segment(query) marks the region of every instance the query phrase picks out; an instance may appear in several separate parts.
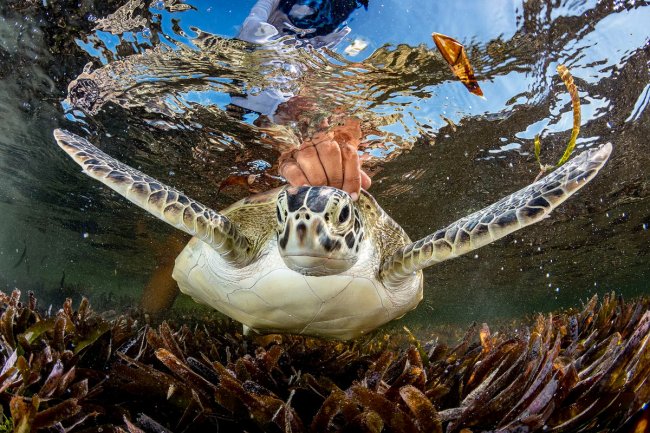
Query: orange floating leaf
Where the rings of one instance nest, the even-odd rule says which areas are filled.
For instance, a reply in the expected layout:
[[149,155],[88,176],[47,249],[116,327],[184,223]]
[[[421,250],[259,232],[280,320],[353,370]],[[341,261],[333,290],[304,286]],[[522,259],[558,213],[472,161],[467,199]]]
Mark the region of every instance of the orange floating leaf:
[[478,84],[464,46],[456,40],[448,36],[437,33],[432,33],[433,40],[444,59],[450,66],[453,72],[467,88],[472,93],[479,96],[483,96],[483,93]]

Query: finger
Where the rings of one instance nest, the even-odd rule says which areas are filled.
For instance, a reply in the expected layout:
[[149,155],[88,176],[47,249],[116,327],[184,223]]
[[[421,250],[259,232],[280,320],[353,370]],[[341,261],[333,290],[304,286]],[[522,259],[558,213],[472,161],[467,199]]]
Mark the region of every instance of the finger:
[[357,200],[361,185],[361,171],[359,157],[355,146],[348,144],[341,146],[341,154],[344,171],[343,175],[344,179],[343,184],[343,190],[351,194],[353,200]]
[[300,151],[295,152],[294,157],[300,167],[300,168],[307,178],[310,185],[316,186],[327,185],[327,177],[318,155],[317,149],[313,146],[309,146],[298,150]]
[[370,187],[372,183],[372,181],[368,174],[364,171],[362,169],[361,174],[361,187],[367,191]]
[[309,185],[309,182],[299,165],[294,159],[289,159],[280,164],[280,174],[293,186],[300,186]]
[[317,131],[311,138],[308,142],[317,145],[323,142],[326,142],[334,140],[334,133],[331,131]]
[[327,178],[327,185],[341,189],[343,185],[343,169],[341,155],[341,151],[338,143],[333,140],[328,140],[326,141],[322,141],[315,145],[321,163]]

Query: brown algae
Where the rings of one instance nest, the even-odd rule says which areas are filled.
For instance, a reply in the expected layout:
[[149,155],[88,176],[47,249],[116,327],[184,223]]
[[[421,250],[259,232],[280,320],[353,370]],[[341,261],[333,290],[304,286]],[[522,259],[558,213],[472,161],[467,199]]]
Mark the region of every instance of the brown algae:
[[1,404],[0,431],[105,432],[189,432],[211,431],[284,432],[316,431],[413,432],[453,432],[618,431],[623,428],[632,432],[648,420],[644,405],[650,398],[650,298],[627,302],[611,293],[599,302],[595,296],[581,309],[536,318],[529,327],[492,333],[486,324],[471,327],[455,347],[419,340],[409,331],[392,335],[377,333],[348,343],[293,335],[242,336],[234,322],[194,319],[193,324],[175,324],[176,320],[149,326],[138,315],[124,315],[109,321],[93,311],[84,298],[75,310],[69,298],[58,312],[40,312],[32,292],[24,301],[16,290],[11,295],[0,294],[0,398]]

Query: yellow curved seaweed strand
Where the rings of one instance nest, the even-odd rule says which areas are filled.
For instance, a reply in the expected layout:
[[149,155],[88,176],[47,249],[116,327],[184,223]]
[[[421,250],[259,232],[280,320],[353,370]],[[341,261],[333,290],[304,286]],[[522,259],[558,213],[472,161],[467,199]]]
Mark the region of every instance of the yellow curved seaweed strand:
[[538,134],[537,133],[534,139],[534,154],[537,161],[541,169],[543,170],[544,168],[540,158],[541,148],[540,135]]
[[563,155],[557,163],[557,167],[563,165],[569,158],[575,147],[577,137],[580,130],[581,117],[580,102],[577,88],[569,71],[564,65],[558,65],[557,70],[567,89],[571,97],[573,112],[573,125],[571,138]]

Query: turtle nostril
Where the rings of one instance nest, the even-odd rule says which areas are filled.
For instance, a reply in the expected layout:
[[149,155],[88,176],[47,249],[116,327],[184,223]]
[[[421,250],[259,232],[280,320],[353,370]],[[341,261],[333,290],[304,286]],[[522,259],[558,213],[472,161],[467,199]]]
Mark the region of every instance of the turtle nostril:
[[306,214],[305,217],[306,220],[310,220],[310,215],[308,214]]

